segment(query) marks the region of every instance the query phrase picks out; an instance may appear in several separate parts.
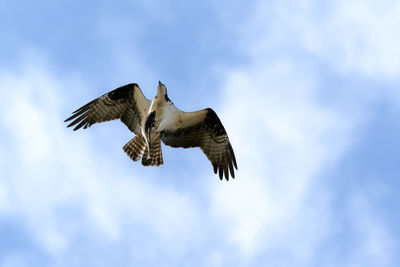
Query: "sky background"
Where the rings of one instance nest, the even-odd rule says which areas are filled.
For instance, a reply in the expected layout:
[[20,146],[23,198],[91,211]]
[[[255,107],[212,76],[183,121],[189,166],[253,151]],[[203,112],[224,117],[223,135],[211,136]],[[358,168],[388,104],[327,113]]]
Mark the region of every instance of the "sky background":
[[[21,1],[1,0],[0,7],[0,267],[45,266],[349,266],[400,266],[400,159],[400,1],[349,0],[189,1]],[[78,107],[121,85],[136,81],[148,98],[154,97],[159,79],[167,85],[169,96],[178,108],[189,111],[210,107],[216,111],[225,126],[234,149],[239,169],[234,180],[220,181],[213,172],[211,165],[199,149],[174,149],[163,146],[164,166],[147,168],[130,160],[121,149],[134,135],[119,121],[93,125],[90,129],[73,132],[63,121]]]

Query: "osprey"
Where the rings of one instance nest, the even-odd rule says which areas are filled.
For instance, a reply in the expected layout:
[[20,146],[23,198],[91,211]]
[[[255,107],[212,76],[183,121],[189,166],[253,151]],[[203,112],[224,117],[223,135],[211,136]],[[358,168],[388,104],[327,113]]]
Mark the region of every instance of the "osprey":
[[219,177],[228,180],[230,174],[234,179],[234,166],[237,170],[237,165],[234,153],[227,134],[217,114],[210,108],[192,112],[183,112],[176,107],[168,97],[165,85],[159,82],[156,98],[151,101],[146,98],[137,84],[133,83],[120,87],[95,99],[73,112],[72,116],[65,120],[65,122],[73,120],[67,127],[75,126],[74,131],[83,127],[85,129],[96,123],[119,119],[137,135],[122,148],[133,161],[138,161],[141,157],[143,166],[158,166],[163,164],[161,141],[168,146],[188,148],[193,147],[200,147],[212,164],[215,173],[219,172]]

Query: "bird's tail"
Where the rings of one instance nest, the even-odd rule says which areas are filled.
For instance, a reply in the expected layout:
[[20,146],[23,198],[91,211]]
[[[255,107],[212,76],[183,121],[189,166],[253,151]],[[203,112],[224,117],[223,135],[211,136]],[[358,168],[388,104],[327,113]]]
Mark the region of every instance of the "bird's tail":
[[142,156],[146,147],[146,141],[143,135],[142,134],[138,134],[126,144],[123,148],[123,149],[127,154],[133,161],[138,161]]
[[142,164],[145,166],[158,166],[163,164],[163,159],[162,155],[161,142],[159,138],[155,140],[151,140],[151,143],[150,147],[146,145],[146,146],[142,159]]

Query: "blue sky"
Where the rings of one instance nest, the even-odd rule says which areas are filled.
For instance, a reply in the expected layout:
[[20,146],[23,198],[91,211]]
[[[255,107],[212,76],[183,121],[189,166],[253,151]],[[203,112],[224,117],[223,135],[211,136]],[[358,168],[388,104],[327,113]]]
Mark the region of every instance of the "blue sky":
[[[367,266],[398,266],[400,261],[399,197],[400,103],[400,4],[396,1],[312,1],[185,1],[56,1],[6,1],[0,3],[0,156],[0,266]],[[211,165],[199,149],[186,150],[163,147],[164,165],[157,168],[146,168],[130,160],[120,148],[133,137],[121,122],[109,122],[76,132],[66,128],[63,122],[75,108],[127,82],[138,82],[148,99],[155,95],[158,79],[166,84],[170,98],[179,108],[188,111],[211,107],[216,111],[224,124],[234,148],[239,168],[235,181],[221,181],[213,174]]]

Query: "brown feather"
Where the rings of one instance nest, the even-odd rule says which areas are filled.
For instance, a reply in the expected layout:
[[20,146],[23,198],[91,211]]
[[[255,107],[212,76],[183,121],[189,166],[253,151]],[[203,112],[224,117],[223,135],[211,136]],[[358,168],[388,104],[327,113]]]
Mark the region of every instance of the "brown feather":
[[153,133],[152,134],[151,138],[151,142],[150,149],[147,145],[146,147],[142,158],[142,164],[145,166],[159,166],[163,164],[163,159],[162,155],[161,142],[160,137]]
[[176,129],[166,129],[161,132],[161,140],[167,145],[174,147],[181,147],[185,148],[194,147],[200,147],[212,164],[214,172],[218,174],[221,179],[225,176],[226,181],[230,177],[235,178],[233,165],[237,170],[237,165],[234,153],[227,134],[220,120],[216,114],[212,109],[206,109],[200,111],[188,113],[182,112],[181,117],[184,122],[184,124]]
[[73,120],[67,127],[77,125],[73,130],[77,130],[83,127],[85,129],[96,123],[119,119],[132,131],[138,134],[140,131],[141,122],[150,104],[150,101],[146,99],[137,84],[129,84],[118,88],[90,102],[73,112],[73,115],[66,119],[65,122]]
[[144,139],[143,135],[140,134],[138,135],[137,135],[126,144],[123,148],[124,152],[126,152],[130,158],[134,161],[138,161],[142,156],[144,152],[146,146],[145,137]]
[[[183,112],[176,108],[168,98],[165,87],[165,100],[168,106],[157,97],[155,106],[145,97],[137,84],[129,84],[118,88],[91,101],[75,111],[65,122],[70,121],[68,127],[75,126],[74,130],[85,129],[96,123],[119,119],[132,131],[137,135],[122,148],[132,160],[136,161],[142,158],[142,164],[146,166],[158,166],[163,164],[161,141],[170,146],[187,148],[192,147],[200,147],[212,164],[214,172],[222,179],[235,178],[234,170],[237,166],[235,155],[227,134],[217,114],[210,108],[194,112]],[[149,113],[150,106],[154,108],[150,111],[156,114],[154,120],[155,126],[149,124],[145,132],[151,131],[151,145],[147,143],[141,129]],[[168,107],[168,115],[163,117],[164,107]],[[162,90],[162,85],[160,81],[158,95]]]

